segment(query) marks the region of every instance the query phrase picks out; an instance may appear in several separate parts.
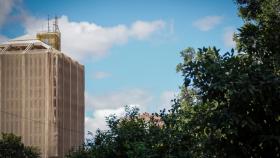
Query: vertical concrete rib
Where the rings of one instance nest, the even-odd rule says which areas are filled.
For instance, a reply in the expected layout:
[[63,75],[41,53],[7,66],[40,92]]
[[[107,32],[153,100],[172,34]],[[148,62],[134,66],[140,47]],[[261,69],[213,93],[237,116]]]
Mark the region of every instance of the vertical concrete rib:
[[[2,57],[1,56],[2,54],[0,54],[0,131],[2,131],[2,117],[4,114],[2,110],[2,93],[3,95],[2,88],[2,75],[3,77],[2,72]],[[0,52],[1,53],[1,49]]]
[[[26,87],[25,89],[26,81],[25,77],[26,75],[26,68],[25,66],[26,54],[22,54],[24,55],[20,55],[22,56],[22,60],[21,61],[22,66],[21,75],[22,73],[21,80],[21,88],[22,86],[21,93],[21,97],[22,95],[21,102],[22,106],[21,104],[22,111],[21,109],[21,115],[22,117],[26,117],[25,114],[25,106],[26,106],[25,104],[27,96],[26,95],[25,91]],[[22,130],[21,128],[22,133],[22,136],[24,136],[23,139],[24,143],[26,140],[24,140],[28,137],[26,137],[25,128],[23,127],[26,127],[25,120],[23,119],[21,120],[22,124]]]
[[48,129],[49,123],[49,94],[50,96],[49,87],[49,77],[50,79],[49,72],[50,71],[49,68],[50,63],[49,58],[50,58],[49,53],[46,54],[45,63],[45,90],[46,90],[44,98],[45,102],[45,131],[44,130],[45,138],[45,146],[44,150],[45,154],[44,153],[43,157],[47,157],[48,149],[48,144],[49,138],[48,140],[49,131],[49,127]]
[[69,111],[70,109],[69,114],[69,121],[70,119],[69,126],[69,130],[68,128],[69,132],[69,144],[71,147],[72,141],[72,118],[71,116],[72,112],[71,114],[72,108],[72,70],[71,72],[72,68],[72,62],[69,62],[69,70],[70,68],[69,73],[69,86],[70,90],[69,97]]
[[[65,113],[65,108],[64,110],[65,104],[64,106],[65,102],[65,90],[64,92],[65,86],[65,60],[60,61],[62,62],[62,77],[61,77],[63,89],[62,92],[62,116],[61,120],[62,124],[62,142],[65,142],[64,137],[65,139],[65,135],[66,133],[64,131],[65,127],[64,123]],[[64,143],[62,143],[62,155],[65,155],[64,149],[65,147],[64,148]],[[62,60],[64,58],[63,54],[62,56]]]

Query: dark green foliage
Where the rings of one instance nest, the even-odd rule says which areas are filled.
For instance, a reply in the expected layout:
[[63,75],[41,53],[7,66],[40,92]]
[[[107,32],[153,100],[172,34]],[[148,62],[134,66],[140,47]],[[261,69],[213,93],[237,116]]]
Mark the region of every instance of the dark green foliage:
[[39,158],[40,156],[40,154],[37,148],[25,146],[24,145],[21,141],[21,137],[16,136],[13,134],[6,134],[2,133],[2,136],[0,140],[0,158]]
[[[93,140],[88,142],[86,146],[79,150],[73,152],[68,155],[69,158],[76,158],[76,155],[83,153],[86,149],[89,157],[96,158],[108,158],[112,157],[121,158],[137,158],[141,157],[148,158],[160,158],[183,157],[189,157],[188,148],[187,150],[188,142],[188,137],[187,133],[182,133],[182,130],[178,124],[176,115],[178,114],[175,111],[170,113],[168,116],[164,111],[160,114],[155,114],[151,115],[149,120],[145,120],[139,116],[138,108],[130,108],[126,107],[126,116],[122,118],[118,118],[113,115],[107,118],[107,122],[110,129],[106,131],[102,131],[98,130]],[[159,116],[163,117],[161,121],[166,122],[160,126],[158,121],[154,118]]]
[[72,149],[66,157],[77,158],[91,158],[90,154],[89,153],[89,148],[85,145],[80,146],[78,149]]
[[179,65],[178,69],[182,71],[186,81],[186,86],[197,91],[197,97],[201,100],[195,103],[189,104],[194,112],[192,120],[187,124],[194,128],[199,126],[199,130],[190,132],[199,134],[198,147],[193,151],[197,151],[200,156],[235,157],[276,157],[278,153],[280,142],[279,138],[280,126],[279,118],[280,114],[278,103],[280,99],[280,79],[275,70],[264,64],[254,60],[246,54],[239,54],[227,53],[223,56],[219,55],[218,50],[214,48],[203,48],[194,53],[193,49],[188,49],[183,51],[184,63]]
[[191,89],[196,92],[197,102],[189,103],[186,104],[194,111],[192,119],[186,123],[195,129],[196,125],[200,129],[192,132],[198,134],[197,147],[193,150],[196,156],[219,157],[279,157],[280,139],[280,109],[279,105],[280,95],[280,60],[279,56],[280,44],[280,5],[279,0],[264,0],[260,1],[252,0],[237,0],[240,15],[245,21],[244,26],[239,29],[239,33],[235,35],[238,52],[232,51],[222,56],[216,48],[203,48],[196,51],[191,48],[184,50],[181,54],[184,59],[183,63],[178,65],[177,70],[182,72],[185,79],[185,89]]
[[280,49],[279,40],[280,42],[280,1],[278,0],[237,0],[237,4],[239,8],[239,14],[243,19],[245,23],[239,30],[240,33],[236,35],[237,45],[238,50],[245,53],[249,55],[255,59],[265,63],[268,66],[279,66],[279,60],[274,59],[279,59],[280,55],[279,51]]

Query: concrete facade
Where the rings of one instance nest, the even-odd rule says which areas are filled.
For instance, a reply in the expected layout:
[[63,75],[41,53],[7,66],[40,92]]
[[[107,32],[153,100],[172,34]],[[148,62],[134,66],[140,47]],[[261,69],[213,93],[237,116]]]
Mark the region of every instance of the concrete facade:
[[61,52],[36,39],[26,40],[21,39],[5,43],[0,46],[0,132],[9,133],[13,133],[21,137],[25,145],[35,146],[39,148],[43,158],[55,157],[60,158],[64,157],[72,147],[76,147],[80,145],[84,142],[84,66],[73,60]]

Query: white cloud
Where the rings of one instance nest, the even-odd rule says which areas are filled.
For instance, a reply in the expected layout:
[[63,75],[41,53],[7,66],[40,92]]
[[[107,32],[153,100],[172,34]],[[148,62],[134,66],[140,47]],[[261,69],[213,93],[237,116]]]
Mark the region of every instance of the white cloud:
[[118,116],[119,117],[123,116],[125,112],[124,107],[119,107],[121,108],[113,109],[102,109],[94,111],[91,116],[86,116],[85,119],[85,129],[86,135],[88,131],[92,132],[94,135],[97,129],[104,130],[108,129],[106,122],[106,117],[112,115],[110,114],[114,114]]
[[133,89],[129,90],[121,90],[101,95],[94,96],[90,96],[87,92],[85,96],[87,109],[92,109],[96,110],[103,109],[116,109],[122,107],[126,105],[134,105],[138,106],[143,110],[145,111],[147,106],[150,104],[153,98],[147,91],[140,89]]
[[208,31],[212,29],[216,26],[222,22],[220,21],[224,18],[221,16],[208,16],[204,17],[195,21],[194,23],[193,21],[193,26],[197,27],[199,30],[204,31]]
[[[114,92],[99,96],[90,96],[86,92],[86,108],[90,111],[94,111],[90,115],[86,116],[85,121],[85,132],[90,131],[94,133],[98,129],[104,130],[108,129],[107,125],[105,121],[105,117],[115,113],[119,118],[125,114],[124,105],[133,106],[140,108],[140,112],[159,112],[159,110],[165,109],[169,110],[172,104],[171,100],[178,96],[178,92],[170,91],[166,91],[162,92],[158,101],[159,106],[153,105],[155,100],[148,92],[140,89],[133,89],[131,90],[123,90]],[[148,108],[152,105],[152,109]],[[148,109],[151,110],[152,111],[148,111]]]
[[132,24],[132,26],[130,30],[131,34],[131,36],[135,37],[139,39],[144,39],[150,36],[150,34],[154,32],[160,28],[162,28],[166,25],[165,24],[163,21],[159,20],[157,21],[153,21],[149,23],[148,23],[144,21],[136,21],[136,22]]
[[227,47],[234,48],[236,45],[235,41],[233,41],[234,29],[231,27],[229,27],[225,29],[223,36],[223,41],[225,46]]
[[85,132],[90,131],[94,134],[97,129],[105,130],[108,129],[105,119],[108,116],[112,114],[116,114],[118,117],[123,116],[125,112],[124,107],[125,105],[137,107],[143,112],[143,111],[147,111],[148,107],[151,103],[153,99],[153,98],[147,91],[140,89],[133,89],[129,90],[121,90],[109,93],[102,95],[92,96],[87,93],[86,93],[85,97],[86,101],[86,107],[87,111],[93,111],[90,115],[86,116],[85,121]]
[[93,75],[94,80],[95,79],[102,79],[110,77],[112,75],[110,73],[101,71],[99,71],[97,72]]
[[[93,133],[94,135],[96,131],[98,129],[103,130],[107,130],[108,128],[106,121],[106,117],[110,116],[111,115],[115,115],[119,118],[125,116],[125,107],[118,107],[120,108],[112,109],[100,109],[95,111],[90,115],[85,117],[85,136],[87,136],[88,131]],[[132,105],[129,107],[138,107],[140,106],[136,106]]]
[[12,24],[17,25],[22,22],[22,17],[23,17],[25,13],[25,9],[24,11],[22,3],[23,0],[0,0],[0,30],[2,26],[7,23],[14,23]]
[[15,3],[15,1],[13,0],[0,0],[0,28],[3,25],[8,18],[10,16],[8,16],[12,10]]
[[[124,44],[131,38],[143,40],[148,38],[154,33],[161,30],[165,27],[165,22],[161,20],[151,21],[152,22],[141,21],[137,21],[133,23],[130,27],[125,25],[118,25],[110,27],[103,27],[98,25],[94,23],[86,22],[80,22],[70,21],[67,16],[62,16],[59,20],[59,25],[62,36],[62,51],[69,55],[75,59],[81,60],[90,57],[101,57],[107,54],[109,49],[115,45]],[[25,29],[27,34],[33,34],[39,31],[46,30],[47,24],[47,20],[43,19],[39,19],[32,17],[27,16],[24,23]]]
[[160,99],[160,105],[156,108],[158,109],[156,109],[158,113],[160,111],[158,110],[162,110],[164,109],[168,110],[172,108],[171,107],[173,104],[174,103],[170,101],[176,98],[177,98],[178,94],[179,94],[178,92],[170,91],[165,91],[161,94]]
[[9,40],[7,37],[0,34],[0,43],[2,43]]

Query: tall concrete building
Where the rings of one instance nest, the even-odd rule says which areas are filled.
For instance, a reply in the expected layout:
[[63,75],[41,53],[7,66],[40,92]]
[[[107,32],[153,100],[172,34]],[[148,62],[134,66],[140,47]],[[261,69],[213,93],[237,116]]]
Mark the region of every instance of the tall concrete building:
[[84,66],[75,61],[60,51],[60,32],[56,27],[53,31],[49,31],[38,33],[35,37],[29,36],[20,37],[4,43],[0,45],[0,132],[11,133],[21,136],[25,145],[35,146],[39,148],[43,158],[62,158],[72,147],[76,147],[80,145],[84,142]]

